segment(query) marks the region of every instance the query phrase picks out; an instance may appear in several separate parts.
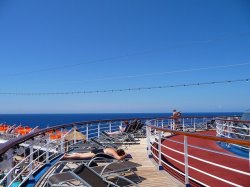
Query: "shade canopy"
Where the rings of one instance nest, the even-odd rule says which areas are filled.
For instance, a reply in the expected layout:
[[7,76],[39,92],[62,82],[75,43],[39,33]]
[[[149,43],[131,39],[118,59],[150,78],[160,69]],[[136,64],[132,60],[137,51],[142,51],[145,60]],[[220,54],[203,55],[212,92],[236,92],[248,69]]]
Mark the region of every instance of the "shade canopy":
[[73,132],[75,131],[70,132],[68,135],[65,136],[65,140],[70,141],[74,140],[74,134],[75,132],[76,140],[86,140],[86,136],[80,132],[78,131]]

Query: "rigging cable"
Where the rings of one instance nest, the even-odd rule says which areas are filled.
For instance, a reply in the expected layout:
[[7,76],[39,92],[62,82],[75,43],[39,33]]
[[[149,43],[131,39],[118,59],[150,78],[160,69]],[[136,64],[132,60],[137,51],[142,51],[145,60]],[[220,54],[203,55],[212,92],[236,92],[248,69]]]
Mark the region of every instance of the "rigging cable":
[[135,91],[150,90],[155,89],[174,88],[179,87],[183,87],[200,86],[204,85],[223,84],[229,83],[244,82],[248,82],[249,80],[249,78],[245,78],[247,79],[228,80],[220,81],[204,82],[194,83],[183,84],[169,85],[155,86],[147,87],[143,87],[116,89],[99,90],[87,91],[78,91],[60,92],[0,92],[0,95],[64,95],[83,94],[104,93],[111,92],[116,92]]
[[[86,62],[81,62],[73,64],[66,64],[58,66],[50,67],[42,69],[38,69],[30,71],[25,72],[15,73],[7,75],[4,76],[6,77],[24,75],[42,72],[52,71],[61,69],[65,69],[83,65],[86,64],[93,64],[102,62],[111,63],[107,61],[110,61],[115,60],[123,58],[136,56],[153,53],[159,51],[165,51],[165,49],[159,48],[161,49],[149,50],[140,52],[128,53],[121,55],[104,58],[95,60],[91,60]],[[210,40],[205,40],[197,41],[193,43],[189,43],[191,44],[208,43],[216,41],[223,40],[226,38],[231,37],[229,38],[233,37],[229,35],[225,37],[221,36],[219,38],[215,38]],[[240,33],[232,34],[235,36],[239,37],[245,36],[243,37],[248,37],[250,36],[250,32],[243,32],[245,33]],[[186,45],[182,44],[184,45],[170,46],[166,47],[170,49],[174,48],[183,47],[187,45],[186,43]]]
[[151,76],[155,76],[171,74],[178,73],[190,72],[206,70],[217,69],[221,69],[233,67],[242,66],[250,65],[250,62],[246,63],[234,64],[224,65],[216,66],[212,66],[197,68],[187,69],[177,70],[162,72],[149,73],[143,74],[138,74],[122,76],[110,77],[106,77],[89,80],[77,81],[73,81],[69,83],[86,82],[100,81],[115,80],[122,79],[135,78]]

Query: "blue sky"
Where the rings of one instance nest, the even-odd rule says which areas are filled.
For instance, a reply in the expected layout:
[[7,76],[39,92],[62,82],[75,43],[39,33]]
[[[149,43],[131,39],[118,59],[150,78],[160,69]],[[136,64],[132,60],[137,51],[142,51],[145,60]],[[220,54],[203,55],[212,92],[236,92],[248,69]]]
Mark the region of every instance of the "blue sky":
[[[214,0],[210,1],[196,0],[160,0],[156,1],[142,0],[105,0],[73,0],[13,1],[1,0],[0,5],[0,71],[1,77],[0,92],[29,92],[33,93],[42,92],[58,92],[131,88],[152,86],[186,84],[191,83],[241,79],[250,78],[250,3],[246,0]],[[147,91],[138,91],[73,95],[57,95],[29,96],[7,95],[0,95],[0,113],[73,113],[118,112],[170,112],[174,108],[186,112],[213,112],[242,111],[250,108],[249,94],[250,90],[250,82],[188,87],[158,89]]]

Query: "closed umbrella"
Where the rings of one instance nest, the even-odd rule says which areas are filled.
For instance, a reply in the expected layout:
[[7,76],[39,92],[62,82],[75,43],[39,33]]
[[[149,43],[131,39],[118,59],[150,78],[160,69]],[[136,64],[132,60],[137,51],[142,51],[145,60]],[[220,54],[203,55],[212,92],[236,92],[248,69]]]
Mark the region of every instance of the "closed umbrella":
[[[82,140],[82,141],[86,140],[86,136],[80,132],[78,131],[75,132],[76,139],[77,141]],[[74,140],[74,131],[71,132],[67,135],[65,136],[65,140],[70,141]]]

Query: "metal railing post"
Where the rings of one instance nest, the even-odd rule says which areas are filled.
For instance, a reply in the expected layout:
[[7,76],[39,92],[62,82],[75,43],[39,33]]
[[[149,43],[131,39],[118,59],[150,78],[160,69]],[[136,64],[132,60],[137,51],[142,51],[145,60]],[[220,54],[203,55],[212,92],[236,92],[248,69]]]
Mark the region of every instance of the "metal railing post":
[[148,126],[146,126],[146,130],[147,142],[147,152],[148,158],[152,158],[151,149],[150,137],[151,133],[151,128]]
[[89,138],[88,135],[89,137],[89,124],[87,124],[86,127],[86,140],[90,139]]
[[161,161],[161,143],[162,131],[158,131],[158,170],[163,170],[163,167]]
[[100,123],[98,123],[98,137],[100,137]]
[[223,120],[222,122],[222,133],[221,133],[223,137],[225,134],[225,125]]
[[[13,165],[12,161],[13,163],[13,150],[11,149],[9,149],[7,153],[7,156],[8,164],[10,167],[11,169]],[[7,176],[7,180],[6,183],[7,181],[7,186],[11,183],[12,179],[12,173],[11,173]]]
[[185,170],[185,185],[188,187],[190,186],[189,181],[188,165],[188,145],[187,136],[184,136],[184,156]]
[[63,132],[63,128],[61,128],[61,153],[65,152],[64,151],[64,139]]
[[232,131],[231,124],[233,123],[229,122],[228,123],[228,136],[229,138],[232,137]]
[[76,144],[76,126],[74,124],[74,144]]
[[50,140],[48,135],[46,142],[47,146],[46,144],[46,164],[49,164],[49,146]]
[[111,122],[109,122],[109,132],[111,132]]
[[[122,127],[118,129],[121,130],[123,127],[123,121],[121,121],[120,123],[120,127]],[[124,122],[124,124],[125,124],[125,123]]]
[[161,125],[163,129],[164,127],[164,123],[162,118]]
[[194,131],[196,131],[196,121],[195,117],[193,121],[194,123]]
[[33,150],[34,140],[30,140],[30,147],[29,145],[30,150],[30,154],[29,163],[30,161],[29,170],[29,180],[30,180],[34,179],[33,174],[32,176],[33,166],[33,152],[34,148]]
[[185,122],[184,118],[182,118],[183,124],[183,133],[185,130]]

